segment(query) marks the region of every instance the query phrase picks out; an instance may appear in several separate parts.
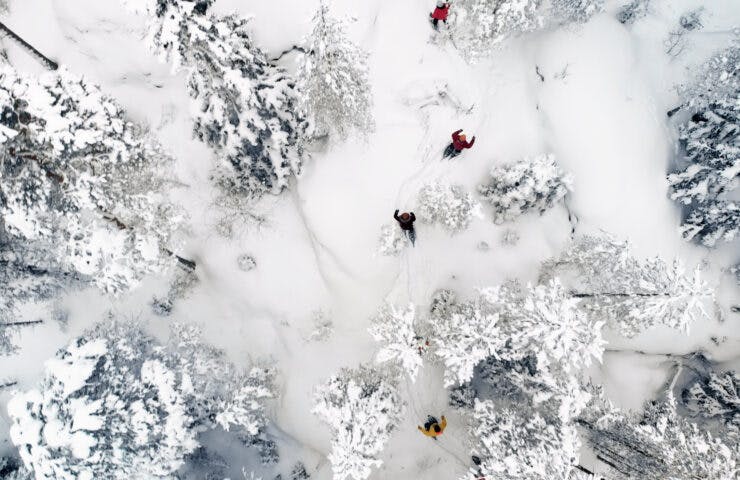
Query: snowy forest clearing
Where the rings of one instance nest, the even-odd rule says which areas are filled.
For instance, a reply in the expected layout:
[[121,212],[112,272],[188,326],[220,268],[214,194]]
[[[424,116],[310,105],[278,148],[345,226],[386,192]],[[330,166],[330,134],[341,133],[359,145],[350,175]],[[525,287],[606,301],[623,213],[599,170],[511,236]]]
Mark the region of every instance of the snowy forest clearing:
[[[390,428],[380,416],[366,419],[378,452],[369,455],[369,477],[354,469],[355,479],[463,478],[481,447],[470,443],[469,425],[511,421],[487,399],[474,409],[450,407],[452,384],[469,382],[489,347],[512,365],[525,361],[501,344],[471,346],[480,359],[467,371],[450,367],[442,353],[465,345],[465,336],[445,338],[439,332],[461,333],[447,316],[429,310],[438,290],[453,290],[458,297],[443,304],[467,325],[496,326],[524,349],[547,351],[546,334],[535,341],[523,334],[556,322],[546,308],[523,320],[518,315],[538,294],[559,305],[554,316],[571,330],[594,334],[601,328],[566,299],[573,292],[592,293],[610,279],[637,277],[626,258],[665,260],[644,277],[668,291],[685,277],[672,274],[671,260],[681,258],[688,281],[698,265],[705,287],[693,282],[698,297],[708,288],[705,316],[689,324],[689,333],[662,324],[684,325],[672,314],[631,317],[633,304],[615,307],[619,317],[605,320],[603,353],[572,352],[558,359],[565,364],[583,358],[579,366],[617,407],[640,413],[646,400],[662,399],[670,382],[694,382],[697,351],[710,359],[713,371],[737,370],[740,358],[737,279],[728,270],[737,263],[737,239],[708,248],[681,239],[681,209],[669,196],[667,174],[678,169],[677,125],[688,120],[684,111],[670,118],[665,114],[682,103],[673,86],[691,81],[699,65],[732,42],[732,29],[740,23],[740,4],[724,0],[705,6],[701,29],[688,31],[679,55],[665,52],[682,15],[705,4],[694,0],[652,1],[649,14],[627,26],[615,19],[625,1],[611,1],[585,24],[554,25],[508,39],[488,57],[469,64],[455,24],[439,35],[428,27],[433,1],[331,2],[331,15],[356,17],[347,26],[350,38],[367,53],[374,130],[364,138],[350,132],[330,132],[329,143],[312,142],[300,176],[279,195],[266,195],[254,206],[225,209],[213,180],[214,159],[235,146],[227,142],[217,150],[193,137],[193,119],[201,113],[189,90],[187,71],[176,72],[147,47],[145,17],[126,10],[122,2],[25,0],[12,2],[2,21],[67,70],[98,85],[136,121],[146,125],[175,160],[164,169],[171,202],[182,207],[184,228],[173,235],[177,254],[196,263],[194,284],[179,266],[144,277],[138,286],[113,299],[96,288],[73,290],[45,305],[26,305],[18,319],[45,322],[13,332],[17,352],[0,358],[0,382],[18,382],[0,391],[0,456],[18,455],[9,433],[19,408],[7,413],[12,394],[36,388],[55,353],[111,314],[119,320],[141,320],[157,342],[167,345],[170,325],[182,322],[200,325],[205,343],[226,352],[212,360],[225,372],[265,365],[275,369],[274,399],[265,402],[266,425],[250,416],[246,426],[260,425],[257,448],[225,430],[227,408],[220,406],[223,421],[203,420],[196,440],[225,463],[187,456],[180,478],[202,478],[208,468],[226,478],[308,478],[290,474],[299,461],[312,479],[346,478],[332,472],[331,443],[345,427],[328,399],[323,409],[316,408],[318,393],[334,392],[327,382],[342,370],[373,364],[382,345],[368,332],[386,301],[399,312],[414,304],[413,324],[405,332],[395,318],[388,329],[413,340],[399,356],[419,368],[414,380],[407,363],[378,390],[379,403],[406,407],[388,415]],[[290,75],[300,75],[300,52],[290,50],[311,31],[318,2],[217,0],[210,8],[216,15],[254,16],[243,29],[270,60],[289,50],[279,61]],[[578,272],[579,284],[564,273],[561,287],[544,283],[543,261],[564,256],[581,237],[606,232],[614,238],[602,263],[563,262],[575,270],[602,267],[611,277]],[[429,208],[423,221],[419,191],[431,184],[459,186],[480,208],[452,229]],[[551,202],[519,203],[516,162],[542,160],[535,172],[550,171],[549,153],[557,164],[558,189]],[[391,215],[396,208],[417,213],[417,244],[388,257],[377,250],[382,225],[396,226]],[[3,40],[11,66],[34,79],[45,68],[11,41]],[[476,139],[475,146],[454,159],[441,159],[451,132],[461,128]],[[620,478],[595,456],[604,454],[583,439],[578,463],[609,478]],[[446,415],[449,425],[437,442],[418,433],[427,415]],[[149,367],[175,370],[193,354],[175,345],[166,360],[153,355]],[[503,285],[516,278],[523,290],[479,296],[478,289]],[[269,440],[276,444],[279,461],[262,465],[258,457]],[[555,464],[547,475],[510,478],[564,478]],[[584,413],[579,429],[600,431]],[[478,324],[467,313],[472,305],[485,314]],[[630,241],[630,254],[619,254],[623,241]],[[596,416],[607,407],[589,406],[588,412]],[[183,281],[182,289],[172,294],[172,281]],[[213,394],[227,404],[227,391]],[[503,224],[493,222],[499,208]]]

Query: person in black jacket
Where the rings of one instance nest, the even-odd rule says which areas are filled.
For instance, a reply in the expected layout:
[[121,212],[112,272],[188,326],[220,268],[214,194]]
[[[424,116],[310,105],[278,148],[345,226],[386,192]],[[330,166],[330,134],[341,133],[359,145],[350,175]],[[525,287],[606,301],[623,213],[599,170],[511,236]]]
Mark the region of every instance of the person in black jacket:
[[413,212],[408,213],[404,212],[399,217],[399,210],[397,209],[394,213],[394,218],[399,224],[401,228],[406,234],[409,239],[414,246],[415,244],[416,235],[413,224],[416,218]]

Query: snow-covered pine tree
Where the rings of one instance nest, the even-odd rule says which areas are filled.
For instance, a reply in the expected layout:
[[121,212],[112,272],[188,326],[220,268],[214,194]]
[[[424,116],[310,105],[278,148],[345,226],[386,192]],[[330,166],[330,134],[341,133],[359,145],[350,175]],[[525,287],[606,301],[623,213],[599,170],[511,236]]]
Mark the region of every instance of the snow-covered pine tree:
[[603,318],[625,335],[631,337],[656,325],[664,325],[686,331],[691,323],[708,316],[705,306],[713,301],[714,292],[702,279],[698,267],[690,274],[686,273],[680,261],[676,260],[670,264],[658,257],[645,261],[638,260],[632,253],[628,242],[619,242],[609,236],[581,236],[559,256],[544,262],[540,279],[545,280],[561,274],[574,273],[575,277],[569,283],[571,296],[580,300],[582,306]]
[[458,19],[454,27],[454,33],[457,43],[463,51],[463,55],[472,60],[485,56],[491,52],[493,48],[508,38],[517,34],[532,31],[542,26],[543,18],[540,9],[541,0],[459,0],[454,2],[454,8],[458,15]]
[[[582,373],[594,359],[600,359],[604,348],[600,323],[591,320],[576,308],[575,303],[557,281],[547,284],[522,290],[511,284],[482,290],[476,303],[497,312],[498,350],[486,349],[491,343],[486,337],[490,332],[476,331],[477,324],[465,328],[467,339],[476,338],[478,343],[467,341],[474,348],[453,357],[471,359],[473,364],[482,349],[487,357],[476,365],[470,376],[478,391],[471,422],[472,449],[482,462],[471,469],[470,474],[488,478],[568,479],[578,454],[580,444],[574,422],[591,397],[583,387]],[[448,301],[446,305],[436,304],[433,316],[438,312],[465,311]],[[441,338],[437,345],[449,343]]]
[[[161,347],[136,324],[108,320],[98,325],[73,341],[46,364],[46,375],[39,388],[17,394],[7,405],[12,422],[10,435],[25,465],[39,479],[68,480],[102,478],[117,479],[166,477],[182,466],[186,459],[198,446],[197,433],[219,425],[237,424],[249,430],[262,427],[264,420],[260,412],[270,384],[254,385],[266,377],[250,375],[252,383],[243,380],[221,353],[210,349],[193,353],[193,339],[175,338],[169,348]],[[227,381],[226,385],[213,385],[218,380]]]
[[34,78],[24,77],[6,65],[0,69],[0,177],[3,187],[0,193],[0,261],[2,268],[0,319],[4,320],[12,311],[16,302],[48,298],[61,288],[91,283],[106,291],[114,293],[131,288],[145,275],[162,269],[169,262],[172,236],[182,218],[167,201],[165,190],[171,158],[138,126],[128,121],[122,108],[96,86],[64,70]]
[[681,170],[668,176],[671,198],[686,206],[687,214],[682,226],[682,235],[686,240],[696,239],[706,246],[714,246],[718,240],[730,241],[735,238],[740,230],[740,206],[733,192],[740,183],[740,40],[735,40],[729,48],[715,55],[702,67],[701,72],[695,82],[680,89],[691,114],[689,121],[679,127],[679,139],[685,150],[688,166]]
[[542,214],[565,196],[572,187],[572,177],[561,169],[556,162],[553,154],[544,154],[533,159],[507,165],[493,167],[490,173],[491,179],[490,183],[479,186],[479,192],[494,208],[494,221],[498,224],[515,219],[522,214],[535,210]]
[[328,5],[322,1],[313,19],[313,30],[304,41],[306,53],[302,56],[299,68],[297,88],[301,96],[301,108],[309,122],[310,128],[308,135],[314,138],[332,134],[341,139],[354,131],[365,137],[374,129],[374,121],[372,115],[372,92],[368,77],[367,53],[348,38],[344,22],[331,16]]
[[402,368],[414,382],[422,363],[422,338],[416,331],[416,309],[413,303],[402,309],[397,309],[392,305],[386,304],[378,312],[369,331],[373,338],[380,343],[381,347],[376,356],[376,361],[380,363],[393,362]]
[[187,88],[195,106],[194,135],[213,149],[219,159],[213,178],[224,195],[242,198],[255,198],[266,192],[279,193],[287,186],[290,178],[300,172],[303,156],[301,142],[307,125],[298,112],[298,97],[293,80],[280,68],[270,64],[264,53],[253,44],[249,36],[247,19],[235,15],[220,17],[207,13],[214,0],[142,0],[124,0],[138,10],[151,16],[148,38],[152,48],[163,59],[171,62],[175,71],[182,69],[188,70]]
[[604,0],[550,0],[552,15],[559,21],[565,23],[585,23],[590,20],[592,16],[604,10]]
[[513,284],[509,284],[480,290],[478,297],[468,302],[459,302],[453,297],[447,296],[445,300],[436,299],[430,320],[435,354],[441,358],[445,365],[445,382],[447,386],[464,383],[472,379],[475,367],[490,356],[509,361],[518,361],[533,355],[537,357],[537,368],[543,373],[542,382],[555,385],[559,381],[553,377],[558,375],[569,376],[589,365],[594,358],[600,360],[605,345],[601,335],[602,322],[592,321],[577,308],[577,300],[572,299],[556,279],[546,284],[530,287],[523,291]]
[[488,301],[489,297],[480,295],[469,301],[459,301],[451,290],[444,290],[437,293],[432,300],[432,310],[429,320],[434,354],[440,358],[445,366],[445,386],[461,385],[471,380],[476,366],[490,356],[503,349],[506,340],[499,326],[500,308]]
[[23,464],[14,457],[0,457],[0,477],[4,480],[33,480],[30,472],[24,468]]
[[578,421],[585,432],[589,443],[599,459],[611,468],[609,478],[620,479],[637,478],[653,480],[671,479],[680,480],[704,479],[731,480],[737,478],[738,468],[737,450],[730,447],[719,439],[702,430],[695,424],[684,419],[677,414],[675,400],[669,391],[665,400],[650,402],[641,417],[628,416],[597,396]]
[[18,448],[26,467],[33,471],[37,479],[56,479],[65,480],[103,478],[121,479],[142,476],[161,477],[169,474],[182,466],[185,456],[197,447],[196,432],[192,427],[195,420],[188,411],[183,379],[173,369],[163,354],[155,349],[152,340],[133,328],[123,336],[112,336],[91,334],[75,339],[53,359],[46,363],[46,376],[39,389],[18,394],[8,403],[8,411],[13,423],[10,430],[11,439]]
[[472,433],[476,439],[473,450],[481,460],[480,465],[472,467],[467,478],[503,478],[537,480],[569,480],[573,467],[577,462],[580,441],[574,425],[558,425],[546,420],[536,411],[526,412],[519,406],[515,409],[501,408],[491,401],[482,401],[476,400],[473,414]]
[[382,451],[392,432],[401,421],[403,404],[398,391],[397,376],[385,371],[362,365],[356,369],[343,369],[318,388],[315,395],[315,405],[312,412],[329,425],[332,435],[332,450],[329,456],[333,469],[335,480],[344,480],[350,478],[357,480],[363,480],[370,477],[372,467],[379,467],[383,462],[377,458]]
[[474,200],[471,194],[465,191],[461,186],[433,183],[424,186],[419,192],[417,201],[419,206],[417,209],[420,220],[426,223],[439,223],[452,234],[466,229],[470,224],[474,216],[481,216],[479,203]]
[[689,388],[684,389],[681,396],[682,401],[688,411],[697,418],[717,420],[726,426],[728,437],[732,437],[740,449],[740,377],[735,371],[728,371],[720,374],[712,372],[707,376],[700,379]]
[[195,399],[194,405],[191,409],[199,419],[208,419],[228,432],[233,426],[252,437],[257,437],[263,430],[267,422],[264,402],[274,397],[274,373],[273,369],[256,366],[247,371],[242,371],[229,361],[225,352],[205,343],[202,338],[201,328],[193,324],[175,323],[172,327],[168,345],[172,355],[172,360],[178,364],[177,370],[187,374],[192,385]]
[[650,2],[652,0],[633,0],[629,3],[624,5],[617,13],[617,18],[620,23],[627,25],[632,25],[638,20],[644,18],[648,13]]

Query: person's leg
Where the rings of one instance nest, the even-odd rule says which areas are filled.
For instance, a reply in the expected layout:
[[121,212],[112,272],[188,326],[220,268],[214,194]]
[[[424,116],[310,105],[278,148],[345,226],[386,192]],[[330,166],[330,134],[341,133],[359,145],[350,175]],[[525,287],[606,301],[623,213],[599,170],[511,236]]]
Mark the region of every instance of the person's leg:
[[415,242],[416,238],[415,229],[412,228],[412,229],[408,231],[408,237],[412,244],[412,246],[415,246]]
[[438,27],[438,19],[434,18],[433,17],[432,21],[434,28],[437,29]]
[[456,157],[457,156],[461,153],[462,153],[462,150],[457,150],[453,148],[451,153],[450,156],[452,158]]
[[452,155],[454,151],[454,144],[452,143],[450,143],[446,148],[444,151],[444,155],[442,156],[447,157],[452,156]]

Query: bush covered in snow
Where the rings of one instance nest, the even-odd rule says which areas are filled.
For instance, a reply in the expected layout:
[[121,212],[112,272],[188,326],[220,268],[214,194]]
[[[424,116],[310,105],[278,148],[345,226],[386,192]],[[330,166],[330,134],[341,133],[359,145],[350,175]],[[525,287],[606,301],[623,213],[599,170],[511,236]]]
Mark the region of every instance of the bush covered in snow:
[[150,15],[149,40],[152,48],[164,60],[172,62],[174,72],[184,68],[188,73],[187,87],[194,104],[194,135],[216,151],[219,161],[213,179],[225,194],[246,197],[259,196],[266,192],[277,193],[287,186],[291,176],[300,172],[303,155],[301,140],[306,127],[305,121],[298,115],[298,98],[293,80],[281,69],[270,64],[264,53],[253,44],[249,36],[248,19],[234,15],[222,17],[206,13],[213,1],[160,0],[147,2],[136,9]]
[[382,255],[391,256],[396,256],[408,246],[411,244],[410,241],[401,228],[396,223],[395,225],[388,224],[381,226],[381,232],[379,240],[379,251]]
[[20,75],[9,66],[0,68],[0,177],[3,183],[0,200],[0,322],[11,317],[18,302],[47,299],[66,286],[93,284],[106,291],[115,293],[131,288],[146,274],[161,270],[169,261],[172,236],[182,218],[168,201],[164,192],[170,159],[142,128],[128,121],[122,108],[96,86],[63,70],[33,78]]
[[651,0],[633,0],[629,3],[624,5],[617,13],[617,18],[620,23],[627,25],[632,25],[638,20],[647,16]]
[[253,256],[245,253],[238,256],[237,261],[238,268],[242,271],[246,272],[254,270],[257,266],[256,261]]
[[517,34],[532,31],[542,26],[543,19],[540,7],[541,0],[459,0],[454,2],[454,8],[458,15],[458,19],[455,25],[455,32],[456,44],[462,49],[465,56],[472,60],[488,55],[494,47],[498,45],[508,38]]
[[684,479],[702,478],[721,480],[730,480],[736,478],[738,467],[737,446],[731,447],[677,414],[674,396],[669,392],[665,400],[648,403],[643,413],[637,417],[623,413],[601,398],[596,397],[577,422],[585,432],[591,448],[610,465],[609,478]]
[[105,322],[78,337],[46,364],[46,375],[39,388],[18,394],[7,404],[12,423],[10,435],[26,466],[40,479],[68,480],[102,478],[116,479],[166,477],[182,466],[186,457],[196,449],[198,432],[219,425],[227,430],[234,424],[250,434],[257,434],[265,423],[263,401],[271,396],[271,372],[259,369],[243,374],[227,361],[223,353],[203,343],[194,327],[176,326],[169,347],[164,349],[134,324]]
[[552,15],[560,21],[567,23],[585,23],[594,15],[604,10],[604,0],[550,0]]
[[533,210],[543,213],[566,195],[571,188],[572,178],[558,166],[553,155],[548,154],[539,156],[532,160],[527,160],[513,164],[493,167],[490,173],[491,181],[479,187],[479,192],[494,208],[494,221],[498,224],[513,220],[519,216]]
[[703,67],[699,77],[694,83],[682,88],[682,94],[691,113],[691,118],[679,128],[679,139],[685,150],[688,165],[683,169],[668,176],[671,198],[687,206],[687,215],[682,224],[682,236],[688,240],[696,239],[706,246],[713,246],[720,240],[730,241],[735,238],[740,230],[740,205],[734,192],[740,183],[740,41],[736,40],[728,49],[713,56]]
[[444,185],[439,183],[427,184],[418,193],[418,207],[419,219],[426,223],[439,223],[447,230],[453,233],[465,230],[470,224],[474,216],[480,216],[480,205],[473,198],[471,194],[464,191],[462,187],[455,185]]
[[343,369],[318,388],[315,395],[315,406],[312,411],[329,426],[332,434],[331,452],[329,456],[332,466],[335,480],[344,480],[348,478],[363,480],[370,477],[372,467],[378,467],[383,463],[378,458],[389,438],[391,433],[401,421],[403,406],[398,390],[397,379],[384,371],[361,365],[358,369]]
[[373,338],[382,345],[376,356],[377,362],[394,362],[407,372],[412,381],[414,381],[422,364],[422,337],[415,331],[416,315],[416,308],[412,303],[403,309],[397,309],[392,305],[386,304],[378,312],[369,331]]
[[630,337],[659,324],[686,331],[692,322],[709,316],[704,307],[713,300],[713,290],[702,280],[698,269],[687,275],[681,262],[677,260],[669,264],[660,258],[656,258],[642,262],[633,255],[627,242],[619,242],[608,236],[582,236],[558,257],[545,261],[540,278],[547,279],[563,273],[571,272],[576,274],[569,294],[580,300],[582,307],[605,318],[623,334]]
[[353,130],[363,136],[367,135],[375,128],[372,116],[372,93],[368,78],[367,53],[351,41],[347,36],[344,22],[331,16],[327,4],[321,3],[313,19],[314,27],[304,43],[306,52],[301,61],[299,68],[297,88],[301,96],[301,107],[309,121],[311,131],[309,136],[320,137],[331,133],[342,139]]

